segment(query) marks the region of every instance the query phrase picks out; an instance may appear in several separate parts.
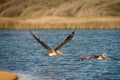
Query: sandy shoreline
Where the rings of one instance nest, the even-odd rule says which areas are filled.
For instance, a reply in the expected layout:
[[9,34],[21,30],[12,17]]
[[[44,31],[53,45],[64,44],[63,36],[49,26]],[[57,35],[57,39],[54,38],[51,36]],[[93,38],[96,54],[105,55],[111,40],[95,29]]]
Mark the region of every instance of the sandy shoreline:
[[0,71],[0,80],[18,80],[18,76],[14,73],[5,71]]

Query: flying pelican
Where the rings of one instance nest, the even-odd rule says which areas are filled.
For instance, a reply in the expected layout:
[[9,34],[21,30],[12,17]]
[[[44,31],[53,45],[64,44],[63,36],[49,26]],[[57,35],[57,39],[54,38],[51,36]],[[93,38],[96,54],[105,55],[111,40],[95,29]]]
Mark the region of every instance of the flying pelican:
[[70,41],[71,41],[74,36],[74,32],[75,34],[74,30],[62,43],[57,46],[54,50],[49,47],[44,41],[36,36],[30,31],[30,33],[42,46],[46,49],[48,53],[45,55],[50,56],[63,55],[63,54],[60,50],[60,48],[64,46],[64,45]]
[[107,58],[110,58],[116,60],[120,60],[110,56],[108,56],[104,53],[102,54],[96,55],[92,55],[81,58],[80,58],[76,61],[81,61],[90,59],[95,58],[97,60],[103,60]]

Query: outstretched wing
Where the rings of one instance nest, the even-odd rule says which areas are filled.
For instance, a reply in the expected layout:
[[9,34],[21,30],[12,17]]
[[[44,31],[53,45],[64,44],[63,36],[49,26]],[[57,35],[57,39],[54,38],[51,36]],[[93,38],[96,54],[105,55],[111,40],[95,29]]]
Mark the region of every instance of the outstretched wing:
[[82,58],[78,58],[77,61],[81,61],[90,59],[95,58],[98,56],[92,55],[91,56],[87,56]]
[[115,58],[111,56],[106,56],[109,58],[116,60],[120,60],[120,59]]
[[40,43],[43,47],[49,51],[53,51],[52,50],[46,43],[36,36],[30,31],[30,34]]
[[64,41],[65,42],[63,42],[55,48],[55,51],[59,50],[60,48],[70,41],[71,41],[74,36],[74,32],[75,34],[74,30]]

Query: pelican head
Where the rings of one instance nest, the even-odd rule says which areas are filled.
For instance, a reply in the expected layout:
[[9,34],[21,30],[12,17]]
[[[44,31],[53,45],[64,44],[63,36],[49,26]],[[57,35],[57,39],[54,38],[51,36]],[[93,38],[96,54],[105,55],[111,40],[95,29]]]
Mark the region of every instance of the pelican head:
[[107,57],[106,53],[104,53],[100,55],[104,58],[108,58]]

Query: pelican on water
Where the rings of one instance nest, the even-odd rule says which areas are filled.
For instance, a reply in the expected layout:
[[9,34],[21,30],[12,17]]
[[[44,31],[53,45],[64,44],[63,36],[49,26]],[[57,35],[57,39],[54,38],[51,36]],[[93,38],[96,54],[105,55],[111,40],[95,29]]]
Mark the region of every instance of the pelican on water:
[[116,60],[120,60],[118,59],[117,59],[111,56],[109,56],[104,53],[102,54],[96,55],[92,55],[86,56],[82,58],[78,58],[77,62],[78,61],[81,61],[91,59],[93,58],[97,60],[103,60],[107,58],[110,58]]
[[44,41],[36,36],[30,31],[30,34],[43,46],[47,51],[47,56],[54,56],[59,55],[63,55],[63,54],[60,50],[60,48],[64,46],[64,45],[70,41],[71,41],[74,36],[74,32],[75,34],[74,30],[62,43],[57,46],[54,50],[49,47]]

